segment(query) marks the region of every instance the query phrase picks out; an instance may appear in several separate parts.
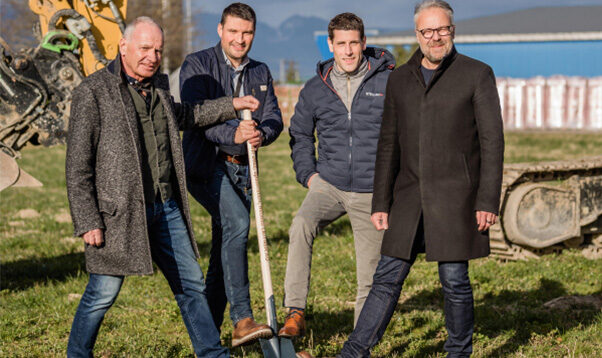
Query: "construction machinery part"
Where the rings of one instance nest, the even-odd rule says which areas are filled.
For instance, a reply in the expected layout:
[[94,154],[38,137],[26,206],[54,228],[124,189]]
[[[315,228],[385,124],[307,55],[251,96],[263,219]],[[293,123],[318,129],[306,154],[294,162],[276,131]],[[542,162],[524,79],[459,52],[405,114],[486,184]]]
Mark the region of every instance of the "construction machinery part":
[[127,0],[29,0],[29,8],[40,17],[38,27],[40,43],[36,48],[24,49],[15,54],[0,37],[0,148],[1,152],[0,191],[8,186],[22,184],[40,184],[29,179],[28,175],[18,168],[15,159],[19,159],[19,150],[28,143],[50,145],[65,143],[72,92],[84,77],[104,67],[118,52],[118,42],[124,29]]
[[10,186],[19,187],[39,187],[43,184],[19,167],[15,160],[14,154],[6,148],[0,148],[0,174],[0,191]]
[[42,36],[55,29],[67,29],[81,40],[78,55],[82,71],[87,76],[105,66],[106,60],[115,58],[118,52],[118,42],[125,27],[124,20],[126,16],[127,0],[29,0],[29,7],[39,18],[39,29]]
[[18,151],[28,142],[47,145],[64,143],[67,130],[67,119],[70,111],[71,93],[84,77],[76,55],[63,49],[73,47],[73,42],[78,40],[68,32],[63,30],[56,30],[47,34],[40,46],[33,50],[23,51],[15,55],[0,44],[0,142],[11,150]]
[[539,257],[544,254],[558,253],[567,248],[578,248],[589,258],[602,258],[602,156],[569,161],[511,164],[505,165],[501,197],[500,221],[490,228],[490,244],[492,254],[503,260],[515,260]]

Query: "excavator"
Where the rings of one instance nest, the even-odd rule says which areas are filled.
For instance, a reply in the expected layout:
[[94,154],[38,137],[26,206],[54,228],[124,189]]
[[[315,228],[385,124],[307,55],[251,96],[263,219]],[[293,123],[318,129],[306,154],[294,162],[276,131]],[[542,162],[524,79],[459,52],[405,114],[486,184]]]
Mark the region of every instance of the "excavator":
[[[42,184],[20,169],[15,160],[19,158],[21,148],[28,143],[49,145],[65,143],[72,91],[84,77],[103,67],[116,56],[126,14],[127,0],[29,0],[29,7],[39,18],[40,45],[14,54],[0,37],[0,191],[10,186],[29,186]],[[549,253],[558,253],[567,248],[579,249],[588,258],[602,258],[602,157],[598,156],[574,161],[510,164],[505,165],[501,199],[500,220],[490,228],[491,254],[505,261],[536,258]]]
[[16,161],[20,156],[20,149],[28,143],[48,146],[65,142],[71,101],[71,94],[84,77],[102,68],[118,54],[118,42],[125,27],[127,0],[29,0],[28,4],[31,11],[39,16],[36,32],[40,34],[41,40],[37,47],[23,50],[17,53],[12,52],[7,43],[0,36],[0,191],[10,186],[41,186],[41,183],[19,167]]

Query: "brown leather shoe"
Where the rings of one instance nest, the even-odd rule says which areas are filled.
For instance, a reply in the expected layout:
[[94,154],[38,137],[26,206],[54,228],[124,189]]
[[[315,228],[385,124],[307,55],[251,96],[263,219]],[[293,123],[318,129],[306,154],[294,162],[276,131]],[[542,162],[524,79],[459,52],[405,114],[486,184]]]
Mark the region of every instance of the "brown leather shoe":
[[290,338],[304,335],[305,330],[305,326],[304,311],[300,309],[291,308],[286,318],[284,326],[279,330],[278,335],[282,337]]
[[236,347],[242,345],[249,344],[260,338],[264,338],[267,339],[272,337],[273,335],[272,329],[267,325],[261,324],[256,323],[252,318],[248,317],[240,320],[236,323],[235,328],[232,334],[232,347]]

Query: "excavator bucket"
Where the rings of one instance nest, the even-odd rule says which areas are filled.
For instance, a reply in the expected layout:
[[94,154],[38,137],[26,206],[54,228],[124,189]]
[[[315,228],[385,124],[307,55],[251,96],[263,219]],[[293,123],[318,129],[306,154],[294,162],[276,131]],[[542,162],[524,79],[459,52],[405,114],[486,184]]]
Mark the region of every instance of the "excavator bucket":
[[40,187],[44,185],[42,183],[20,168],[13,157],[10,156],[2,151],[0,151],[0,192],[10,186],[19,187]]

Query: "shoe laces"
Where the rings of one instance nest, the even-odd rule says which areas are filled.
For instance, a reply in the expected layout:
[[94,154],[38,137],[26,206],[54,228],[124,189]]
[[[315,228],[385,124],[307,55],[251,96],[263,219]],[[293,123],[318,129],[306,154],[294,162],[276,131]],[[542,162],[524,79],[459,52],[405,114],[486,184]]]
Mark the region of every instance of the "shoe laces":
[[302,318],[304,313],[304,311],[303,310],[295,309],[291,309],[287,315],[287,319],[291,318],[296,319]]

